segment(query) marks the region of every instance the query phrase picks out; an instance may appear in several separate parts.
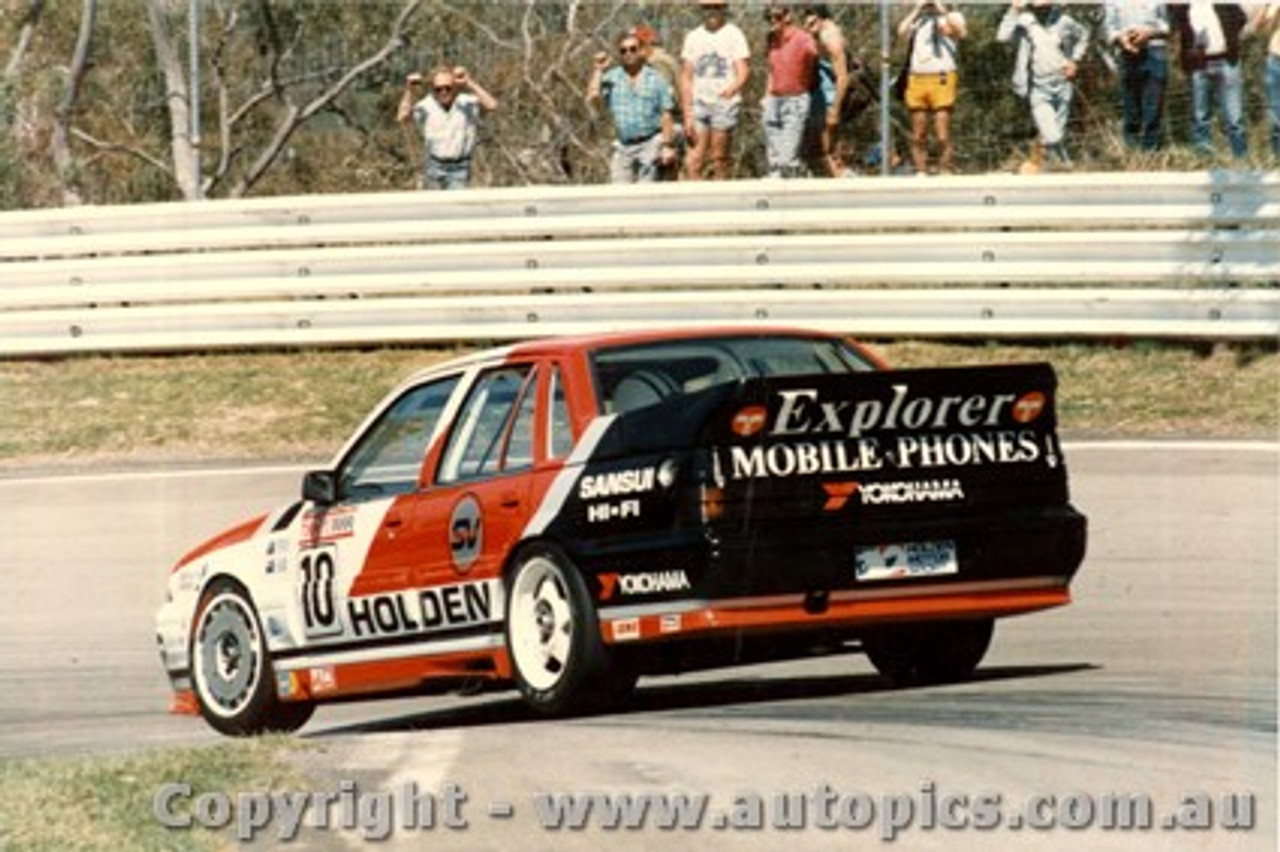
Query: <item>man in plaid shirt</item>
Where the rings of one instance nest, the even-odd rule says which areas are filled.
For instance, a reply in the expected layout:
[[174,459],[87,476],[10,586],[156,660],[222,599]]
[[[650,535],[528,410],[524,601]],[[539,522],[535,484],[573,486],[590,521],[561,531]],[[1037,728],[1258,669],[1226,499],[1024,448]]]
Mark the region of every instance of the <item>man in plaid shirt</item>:
[[671,88],[662,75],[647,63],[639,39],[630,31],[619,38],[618,47],[621,66],[612,66],[608,53],[602,52],[595,56],[593,70],[587,86],[587,101],[594,106],[606,105],[612,115],[617,138],[613,144],[611,163],[611,180],[615,183],[649,182],[657,179],[660,166],[673,164],[675,157],[673,112],[676,104]]

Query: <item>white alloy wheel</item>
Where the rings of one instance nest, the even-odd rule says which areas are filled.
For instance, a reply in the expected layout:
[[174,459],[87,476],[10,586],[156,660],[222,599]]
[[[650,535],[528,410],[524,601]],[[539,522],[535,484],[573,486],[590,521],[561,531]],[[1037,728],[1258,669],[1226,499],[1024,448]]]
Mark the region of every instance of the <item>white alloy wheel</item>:
[[606,694],[608,662],[595,609],[582,576],[563,553],[549,545],[537,545],[528,549],[518,560],[509,581],[506,628],[508,646],[516,682],[526,703],[541,714],[559,714],[598,707]]
[[194,637],[194,682],[204,708],[217,716],[230,719],[238,717],[252,701],[262,677],[264,656],[262,638],[255,617],[246,601],[235,592],[225,591],[213,598],[201,612]]
[[193,625],[190,648],[193,685],[202,715],[211,726],[222,733],[235,736],[247,736],[272,731],[293,731],[305,724],[314,711],[314,703],[307,701],[283,702],[277,697],[274,670],[267,651],[259,620],[248,596],[236,583],[217,579],[203,594]]
[[572,662],[574,631],[582,629],[575,617],[564,575],[559,565],[546,556],[539,555],[522,564],[511,591],[510,630],[511,652],[521,676],[533,690],[544,691],[553,689],[564,677]]

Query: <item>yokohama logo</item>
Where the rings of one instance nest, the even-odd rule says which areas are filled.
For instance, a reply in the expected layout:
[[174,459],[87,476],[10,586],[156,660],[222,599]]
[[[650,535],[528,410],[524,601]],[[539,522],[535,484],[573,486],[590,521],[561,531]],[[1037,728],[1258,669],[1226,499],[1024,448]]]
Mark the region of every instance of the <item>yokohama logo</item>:
[[965,492],[959,480],[954,479],[887,482],[865,484],[856,482],[834,483],[822,483],[828,498],[824,506],[824,511],[839,511],[856,493],[864,505],[907,504],[930,502],[952,502],[965,499]]
[[599,575],[601,586],[600,599],[606,601],[612,599],[619,591],[625,596],[662,593],[687,590],[691,588],[691,584],[684,570],[625,574],[608,573]]

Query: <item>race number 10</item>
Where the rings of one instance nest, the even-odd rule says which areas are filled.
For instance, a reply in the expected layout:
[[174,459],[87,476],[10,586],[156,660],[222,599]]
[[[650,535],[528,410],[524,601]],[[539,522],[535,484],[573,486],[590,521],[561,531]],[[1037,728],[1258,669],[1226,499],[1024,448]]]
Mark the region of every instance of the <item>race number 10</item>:
[[335,585],[336,566],[333,546],[311,549],[302,553],[299,564],[300,585],[299,590],[305,633],[308,638],[324,637],[340,633],[342,628],[336,604]]

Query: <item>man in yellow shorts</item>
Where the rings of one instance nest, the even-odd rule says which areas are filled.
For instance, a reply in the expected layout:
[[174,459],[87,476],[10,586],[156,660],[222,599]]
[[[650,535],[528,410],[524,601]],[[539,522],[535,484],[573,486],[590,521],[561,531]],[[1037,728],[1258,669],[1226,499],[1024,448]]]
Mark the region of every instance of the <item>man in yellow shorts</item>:
[[951,136],[951,117],[958,90],[958,78],[956,56],[957,44],[967,33],[964,15],[936,0],[919,0],[899,25],[897,34],[907,41],[910,53],[909,76],[904,98],[911,119],[911,154],[916,175],[928,174],[928,150],[930,117],[938,150],[938,171],[945,174],[953,171],[954,148]]

